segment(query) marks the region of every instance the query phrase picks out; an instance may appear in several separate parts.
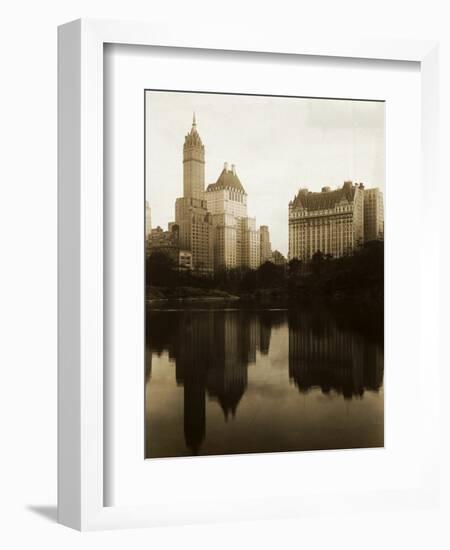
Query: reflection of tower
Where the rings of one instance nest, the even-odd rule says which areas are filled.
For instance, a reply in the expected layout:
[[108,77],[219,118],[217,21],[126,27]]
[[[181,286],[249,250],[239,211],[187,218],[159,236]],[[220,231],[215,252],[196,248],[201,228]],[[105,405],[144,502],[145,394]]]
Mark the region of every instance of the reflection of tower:
[[256,363],[256,351],[260,349],[260,330],[259,319],[256,315],[252,315],[246,324],[246,327],[248,331],[248,344],[247,348],[248,352],[248,362],[253,364]]
[[260,328],[260,350],[261,354],[266,355],[268,354],[270,346],[271,333],[272,325],[272,320],[273,312],[262,311],[259,316]]
[[366,388],[369,390],[378,390],[381,386],[383,382],[384,366],[384,361],[383,352],[381,346],[375,344],[370,341],[365,348],[364,359],[364,377]]
[[194,115],[191,131],[185,137],[183,152],[183,197],[176,199],[175,210],[175,216],[179,229],[179,243],[182,249],[191,251],[192,257],[193,269],[202,274],[213,273],[213,231],[212,218],[207,209],[207,203],[204,196],[205,149],[198,132]]
[[205,388],[202,372],[198,372],[202,367],[196,368],[193,364],[190,370],[190,376],[184,381],[184,432],[186,445],[190,448],[193,454],[197,455],[204,439],[206,426],[205,403]]
[[177,334],[178,344],[176,363],[176,378],[178,383],[183,383],[184,389],[184,431],[186,444],[194,454],[198,454],[201,445],[204,439],[206,423],[205,412],[205,396],[206,374],[211,362],[210,342],[212,341],[212,313],[186,311],[181,316]]
[[[382,382],[382,366],[382,359],[376,360],[376,368],[367,358],[376,356],[373,349],[368,349],[369,344],[359,334],[338,328],[336,324],[328,318],[314,317],[296,312],[291,312],[289,319],[289,375],[301,392],[305,392],[314,387],[320,387],[323,393],[327,393],[333,390],[341,394],[347,399],[363,394],[365,389],[378,390]],[[379,352],[377,357],[382,358],[382,351],[377,348]],[[378,373],[373,375],[374,369]]]
[[146,381],[150,379],[151,375],[152,359],[152,352],[151,348],[147,345],[146,344],[144,355],[145,353],[145,379]]
[[[186,445],[193,454],[199,454],[205,437],[206,427],[206,394],[220,405],[225,417],[234,416],[247,387],[247,373],[249,362],[256,357],[256,351],[264,346],[267,354],[269,349],[271,325],[281,321],[280,313],[269,312],[257,313],[250,311],[204,311],[187,310],[175,312],[167,311],[148,312],[146,326],[148,331],[147,340],[151,353],[159,354],[167,350],[170,359],[176,363],[175,372],[177,384],[184,387],[184,433]],[[264,314],[264,328],[261,322]]]
[[247,320],[240,317],[240,312],[230,311],[228,312],[216,312],[214,336],[214,359],[211,364],[211,368],[208,373],[207,388],[209,396],[218,400],[226,419],[230,415],[235,416],[238,405],[245,391],[247,384],[247,369],[248,363],[242,350],[247,343],[242,337],[242,329]]

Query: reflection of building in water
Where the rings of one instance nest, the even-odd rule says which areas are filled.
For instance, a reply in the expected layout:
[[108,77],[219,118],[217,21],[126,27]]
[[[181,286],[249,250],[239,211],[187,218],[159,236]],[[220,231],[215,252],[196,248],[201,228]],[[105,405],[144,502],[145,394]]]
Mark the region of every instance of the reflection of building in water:
[[244,350],[246,343],[241,337],[240,330],[242,325],[236,321],[236,312],[224,312],[220,320],[216,319],[214,330],[214,355],[211,367],[208,372],[207,386],[208,394],[219,402],[226,419],[230,413],[234,417],[238,405],[245,391],[247,384],[247,369],[248,363],[245,359]]
[[369,342],[361,336],[352,332],[340,329],[331,319],[323,320],[319,317],[312,322],[310,316],[292,313],[289,320],[289,375],[301,392],[306,392],[312,388],[319,387],[324,394],[334,390],[347,398],[355,396],[362,396],[366,389],[377,391],[381,386],[383,378],[383,353],[380,346]]
[[384,355],[381,346],[370,342],[365,346],[364,359],[364,382],[367,390],[378,391],[383,383],[384,366]]
[[177,334],[176,367],[176,379],[178,384],[182,383],[184,387],[184,432],[186,444],[194,454],[197,454],[205,435],[205,391],[207,371],[211,362],[211,348],[213,341],[213,317],[212,312],[204,312],[197,314],[186,311],[180,318]]
[[242,337],[245,342],[246,357],[247,363],[254,364],[256,361],[256,351],[260,349],[260,326],[259,317],[253,314],[249,318],[247,322],[243,323],[242,330]]
[[146,344],[144,355],[145,353],[145,379],[146,381],[150,379],[151,375],[152,359],[152,352],[151,348],[147,345]]
[[266,355],[268,354],[270,346],[271,332],[272,327],[270,317],[270,315],[265,317],[264,312],[263,311],[260,317],[260,350],[261,354]]
[[234,416],[247,387],[247,370],[249,364],[256,361],[256,352],[268,353],[269,349],[271,328],[271,316],[267,312],[237,311],[169,311],[149,313],[147,325],[148,329],[147,340],[155,354],[168,350],[169,358],[176,363],[176,382],[184,387],[184,428],[185,442],[193,454],[197,454],[205,437],[206,421],[205,399],[207,394],[212,400],[217,401],[227,419],[230,415]]

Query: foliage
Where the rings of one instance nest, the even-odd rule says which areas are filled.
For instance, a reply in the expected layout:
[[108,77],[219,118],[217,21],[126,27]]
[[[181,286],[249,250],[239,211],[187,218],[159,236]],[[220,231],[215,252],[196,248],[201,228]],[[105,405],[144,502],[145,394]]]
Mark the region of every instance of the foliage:
[[373,241],[365,244],[352,254],[338,258],[334,258],[319,251],[315,253],[310,262],[303,262],[294,258],[285,266],[276,265],[268,260],[255,271],[247,268],[221,269],[211,277],[200,276],[190,272],[179,272],[170,257],[160,252],[153,253],[147,260],[146,279],[147,285],[154,287],[177,288],[185,288],[182,295],[189,291],[194,297],[196,288],[204,289],[203,295],[207,295],[206,290],[218,290],[234,295],[252,297],[257,299],[270,297],[292,301],[320,301],[353,300],[361,304],[369,303],[371,308],[375,302],[382,309],[384,290],[384,243],[380,241]]

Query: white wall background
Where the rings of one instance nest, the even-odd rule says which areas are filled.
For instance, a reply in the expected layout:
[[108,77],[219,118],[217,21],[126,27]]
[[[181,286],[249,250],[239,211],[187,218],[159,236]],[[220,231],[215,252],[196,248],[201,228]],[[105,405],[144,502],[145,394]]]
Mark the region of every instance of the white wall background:
[[[304,2],[232,0],[219,4],[206,0],[169,0],[162,2],[131,0],[67,0],[63,2],[17,0],[4,3],[1,9],[0,122],[0,240],[1,244],[0,325],[0,416],[1,420],[0,487],[0,546],[4,548],[124,548],[218,548],[272,547],[343,548],[449,548],[450,536],[445,524],[449,517],[450,485],[447,470],[443,471],[443,509],[420,513],[404,511],[395,516],[364,516],[313,518],[260,523],[80,534],[57,525],[54,521],[56,514],[56,35],[57,25],[81,16],[122,19],[160,19],[181,18],[198,34],[203,26],[220,21],[230,26],[230,38],[234,26],[247,27],[249,34],[253,25],[266,26],[268,33],[361,34],[377,36],[437,39],[441,41],[441,204],[443,209],[450,199],[447,164],[450,148],[450,36],[445,1],[431,0],[424,2],[381,0],[370,2],[354,0]],[[449,463],[448,423],[450,414],[447,392],[450,380],[449,372],[442,368],[443,464]],[[443,292],[442,329],[444,339],[448,330],[449,291]],[[450,280],[449,261],[443,264],[442,279]],[[450,245],[444,237],[442,251],[448,261]],[[442,209],[442,231],[450,234]]]

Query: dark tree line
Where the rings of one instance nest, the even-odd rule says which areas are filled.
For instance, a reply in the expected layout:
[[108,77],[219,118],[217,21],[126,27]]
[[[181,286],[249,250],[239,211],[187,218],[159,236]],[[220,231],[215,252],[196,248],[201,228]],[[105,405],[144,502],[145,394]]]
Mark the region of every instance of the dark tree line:
[[319,251],[315,253],[310,262],[305,263],[295,258],[284,266],[267,261],[255,270],[241,268],[220,270],[210,277],[199,276],[192,272],[179,272],[172,259],[163,253],[155,251],[146,261],[146,282],[148,286],[169,288],[182,287],[205,289],[216,289],[239,295],[259,295],[269,290],[283,294],[289,298],[301,300],[357,297],[359,299],[366,296],[368,300],[374,300],[382,304],[384,287],[384,244],[381,240],[367,243],[352,254],[338,258],[334,258]]

